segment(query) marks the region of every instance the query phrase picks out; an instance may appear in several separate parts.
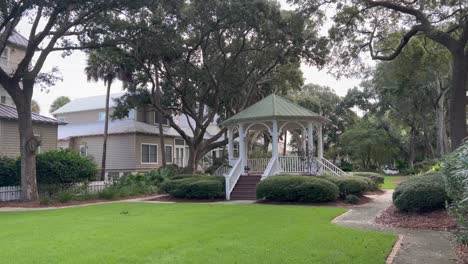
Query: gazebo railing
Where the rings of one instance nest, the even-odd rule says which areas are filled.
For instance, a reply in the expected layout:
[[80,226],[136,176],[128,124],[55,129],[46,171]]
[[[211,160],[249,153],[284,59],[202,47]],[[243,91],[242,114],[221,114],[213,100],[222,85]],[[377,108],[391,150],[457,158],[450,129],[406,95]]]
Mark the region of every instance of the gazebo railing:
[[247,165],[249,168],[251,173],[263,173],[266,169],[271,159],[272,158],[259,158],[255,159],[248,159],[247,161]]
[[296,156],[281,156],[279,157],[278,157],[280,169],[281,172],[288,173],[305,173],[309,171],[309,166],[306,159],[304,157]]
[[275,175],[278,171],[278,159],[272,157],[269,162],[264,172],[263,172],[261,180],[263,180],[269,177],[270,176]]
[[243,159],[239,158],[228,174],[225,175],[225,187],[226,199],[230,201],[230,195],[238,181],[242,173],[244,168],[242,166],[242,160]]

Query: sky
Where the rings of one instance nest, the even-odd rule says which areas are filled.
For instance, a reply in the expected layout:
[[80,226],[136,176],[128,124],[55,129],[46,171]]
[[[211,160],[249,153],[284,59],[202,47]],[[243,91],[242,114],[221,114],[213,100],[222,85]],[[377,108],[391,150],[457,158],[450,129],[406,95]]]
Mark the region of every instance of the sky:
[[[71,55],[63,58],[61,52],[57,52],[50,54],[45,63],[42,72],[50,72],[53,67],[57,67],[63,80],[57,82],[55,86],[51,87],[47,90],[42,91],[38,90],[34,92],[33,99],[39,103],[41,110],[41,114],[49,116],[49,108],[52,102],[59,96],[67,96],[72,100],[78,98],[105,94],[106,90],[103,82],[88,82],[84,70],[86,63],[86,54],[80,51],[76,51]],[[338,95],[344,96],[348,89],[358,86],[361,80],[357,79],[351,79],[343,78],[339,80],[327,72],[327,69],[319,70],[316,67],[302,64],[301,69],[303,73],[304,83],[311,83],[328,86],[335,90]],[[18,25],[17,30],[26,37],[29,31],[30,25],[24,21]],[[122,85],[117,82],[113,86],[111,92],[116,93],[122,91]],[[290,9],[291,7],[283,1],[280,1],[283,8]],[[324,28],[328,27],[325,23]]]

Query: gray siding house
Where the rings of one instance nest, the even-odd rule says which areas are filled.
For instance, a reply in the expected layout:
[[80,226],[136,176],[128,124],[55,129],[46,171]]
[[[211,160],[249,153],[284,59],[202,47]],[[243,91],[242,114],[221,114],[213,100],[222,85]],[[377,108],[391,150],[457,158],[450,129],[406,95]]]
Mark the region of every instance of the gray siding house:
[[[106,176],[115,177],[130,173],[149,171],[161,167],[161,147],[165,148],[167,164],[175,164],[182,168],[188,165],[188,148],[184,141],[174,129],[170,127],[166,119],[164,127],[164,146],[161,146],[157,116],[153,111],[137,110],[131,110],[127,118],[120,120],[111,120],[109,123],[106,164]],[[101,165],[105,111],[105,95],[97,96],[76,99],[53,112],[55,118],[68,124],[59,126],[58,133],[58,147],[74,149],[84,156],[91,157],[97,164]],[[110,115],[114,110],[115,104],[113,99],[121,97],[123,94],[111,94],[110,99]],[[219,157],[221,150],[219,149],[209,154]],[[186,131],[190,130],[187,124]],[[207,137],[212,137],[208,132]]]

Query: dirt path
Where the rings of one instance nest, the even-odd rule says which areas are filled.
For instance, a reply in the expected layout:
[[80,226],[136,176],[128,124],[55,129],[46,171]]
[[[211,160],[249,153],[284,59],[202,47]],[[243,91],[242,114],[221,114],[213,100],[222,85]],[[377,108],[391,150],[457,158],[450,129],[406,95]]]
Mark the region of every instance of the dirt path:
[[375,217],[386,208],[391,205],[391,199],[393,191],[386,191],[385,194],[370,196],[374,199],[372,202],[359,206],[353,208],[346,213],[335,219],[334,223],[341,225],[368,230],[386,231],[395,233],[402,237],[400,247],[393,260],[393,263],[398,264],[420,263],[429,264],[435,264],[456,263],[456,255],[454,250],[455,246],[451,238],[451,234],[447,232],[424,230],[419,230],[399,228],[393,228],[381,226],[374,223]]

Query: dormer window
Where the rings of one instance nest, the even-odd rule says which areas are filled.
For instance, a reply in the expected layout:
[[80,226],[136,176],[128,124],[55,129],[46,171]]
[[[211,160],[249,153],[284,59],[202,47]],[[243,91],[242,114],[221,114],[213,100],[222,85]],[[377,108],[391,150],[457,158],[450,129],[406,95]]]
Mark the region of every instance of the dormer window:
[[99,112],[99,121],[104,121],[106,117],[106,113],[104,112]]
[[[158,120],[159,114],[156,112],[154,112],[154,124],[159,124],[159,118]],[[163,117],[162,118],[162,124],[166,126],[167,126],[171,125],[169,124],[169,120],[167,118]]]

